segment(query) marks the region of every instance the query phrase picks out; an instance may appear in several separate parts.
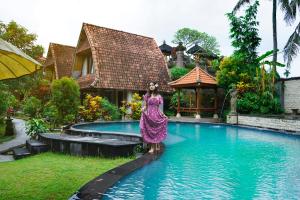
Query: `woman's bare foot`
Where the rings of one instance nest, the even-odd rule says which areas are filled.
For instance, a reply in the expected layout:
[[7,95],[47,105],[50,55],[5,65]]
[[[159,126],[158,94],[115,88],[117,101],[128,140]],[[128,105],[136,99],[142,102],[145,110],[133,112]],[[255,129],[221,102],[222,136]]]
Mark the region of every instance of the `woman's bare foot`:
[[151,147],[149,151],[149,153],[154,153],[154,148],[152,144]]

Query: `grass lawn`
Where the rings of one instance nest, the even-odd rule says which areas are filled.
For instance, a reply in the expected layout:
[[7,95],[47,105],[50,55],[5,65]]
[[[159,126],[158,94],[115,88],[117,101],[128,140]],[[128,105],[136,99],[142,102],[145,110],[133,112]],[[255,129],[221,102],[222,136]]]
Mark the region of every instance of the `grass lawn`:
[[48,153],[45,153],[15,161],[12,162],[0,163],[0,200],[16,199],[29,200],[35,199],[36,200],[48,200],[67,199],[84,184],[99,175],[115,167],[132,160],[132,158],[126,158],[110,159],[86,157],[78,157],[60,154]]
[[5,132],[5,122],[1,122],[0,120],[0,144],[4,142],[8,141],[14,138],[14,136],[4,136]]

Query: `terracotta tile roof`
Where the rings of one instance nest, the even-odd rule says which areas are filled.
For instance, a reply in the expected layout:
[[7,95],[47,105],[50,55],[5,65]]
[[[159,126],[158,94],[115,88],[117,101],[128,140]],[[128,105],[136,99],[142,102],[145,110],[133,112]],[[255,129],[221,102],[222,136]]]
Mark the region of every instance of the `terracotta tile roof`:
[[84,23],[83,25],[83,29],[88,39],[91,48],[93,60],[95,67],[95,78],[100,80],[95,85],[96,88],[106,88],[132,90],[147,90],[147,86],[150,81],[157,81],[160,86],[160,91],[167,92],[173,91],[173,89],[169,87],[168,83],[170,80],[168,73],[168,69],[162,53],[153,38],[143,36],[93,25]]
[[215,77],[214,77],[198,66],[197,66],[188,73],[182,77],[176,80],[169,83],[169,84],[171,87],[190,86],[195,86],[199,84],[199,83],[203,85],[217,85],[217,83]]
[[54,43],[50,43],[46,60],[44,67],[46,67],[52,65],[55,67],[56,79],[59,79],[65,76],[71,77],[72,73],[73,59],[74,59],[75,47]]

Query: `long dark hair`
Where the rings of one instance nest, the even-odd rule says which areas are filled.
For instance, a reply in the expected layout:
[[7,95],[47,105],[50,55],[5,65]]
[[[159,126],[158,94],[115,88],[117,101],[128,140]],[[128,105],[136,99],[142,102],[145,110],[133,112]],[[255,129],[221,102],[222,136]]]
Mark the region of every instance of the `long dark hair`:
[[153,81],[152,81],[148,83],[150,84],[147,85],[148,86],[147,95],[150,96],[152,94],[157,95],[158,93],[158,87],[154,87],[156,88],[152,91],[150,89],[150,85],[152,82],[154,85],[158,83]]

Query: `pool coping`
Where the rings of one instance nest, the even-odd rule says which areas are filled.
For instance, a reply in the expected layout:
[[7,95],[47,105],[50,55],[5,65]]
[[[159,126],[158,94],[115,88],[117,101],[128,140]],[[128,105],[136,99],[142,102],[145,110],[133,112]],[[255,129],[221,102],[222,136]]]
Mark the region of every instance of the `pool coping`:
[[[117,183],[119,180],[127,175],[159,158],[163,153],[165,149],[165,145],[160,142],[161,150],[155,154],[147,153],[138,158],[134,160],[117,167],[102,174],[87,183],[83,186],[69,198],[69,200],[88,199],[94,200],[95,199],[101,199],[107,190]],[[300,137],[300,132],[296,132],[284,130],[281,130],[269,128],[252,126],[247,125],[231,124],[219,122],[201,122],[193,121],[195,122],[188,121],[186,122],[178,120],[170,120],[169,118],[169,122],[184,123],[195,124],[220,125],[230,127],[238,127],[253,130],[258,130],[271,132],[277,134],[282,134],[288,136],[293,136]],[[124,121],[116,121],[102,122],[80,123],[83,124],[100,124],[121,122],[123,123],[138,122],[138,120],[128,120]],[[120,134],[123,132],[114,132]],[[85,129],[77,129],[83,131]],[[104,132],[98,131],[102,134]]]
[[158,159],[163,153],[165,149],[165,145],[162,143],[160,143],[160,151],[158,151],[154,153],[146,153],[140,157],[122,165],[112,169],[98,176],[90,181],[84,185],[68,199],[71,200],[80,200],[78,199],[90,200],[101,199],[104,195],[106,191],[114,185],[121,179],[131,173],[144,166],[149,164],[153,161]]

